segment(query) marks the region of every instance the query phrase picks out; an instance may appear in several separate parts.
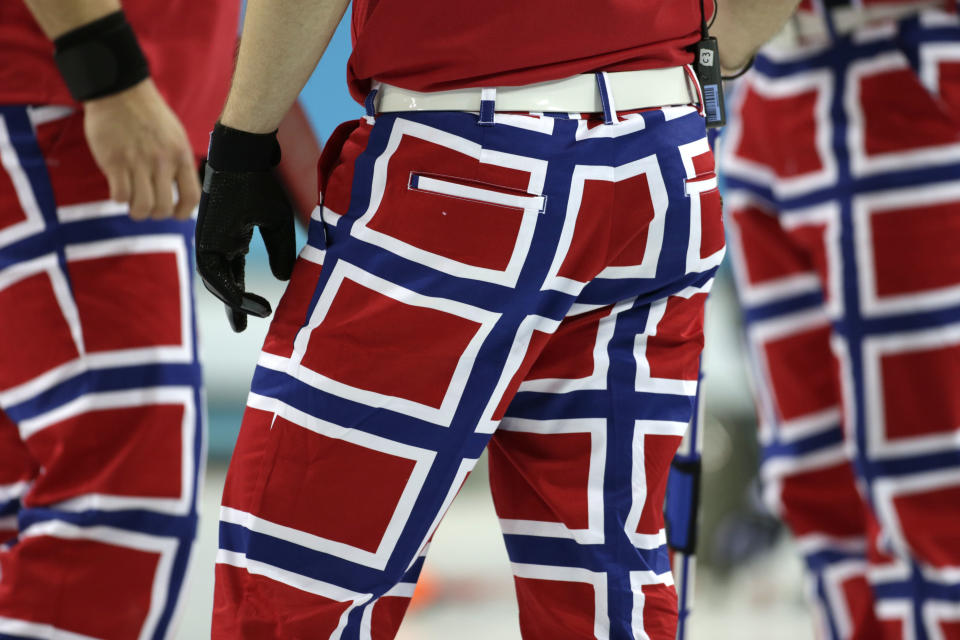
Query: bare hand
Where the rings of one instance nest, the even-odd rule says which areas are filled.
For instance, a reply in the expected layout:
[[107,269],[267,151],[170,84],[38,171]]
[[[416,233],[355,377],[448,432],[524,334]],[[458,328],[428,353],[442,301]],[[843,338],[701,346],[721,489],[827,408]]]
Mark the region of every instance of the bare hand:
[[[113,95],[84,102],[84,125],[87,141],[97,164],[108,180],[111,200],[129,204],[130,217],[136,220],[174,218],[182,220],[189,218],[200,199],[200,188],[191,147],[184,128],[157,90],[152,80],[148,79],[131,88]],[[180,199],[174,199],[174,184]]]

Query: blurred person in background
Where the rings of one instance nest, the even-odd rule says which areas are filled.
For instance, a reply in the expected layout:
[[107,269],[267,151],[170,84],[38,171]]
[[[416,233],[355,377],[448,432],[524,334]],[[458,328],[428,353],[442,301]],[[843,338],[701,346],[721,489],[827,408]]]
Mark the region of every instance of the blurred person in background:
[[[260,226],[275,277],[292,279],[278,307],[259,360],[222,502],[213,638],[393,638],[410,600],[434,529],[488,442],[492,491],[515,576],[521,631],[525,638],[675,638],[678,611],[662,525],[663,492],[671,459],[692,417],[701,350],[704,301],[724,252],[720,200],[690,53],[714,7],[691,0],[574,3],[357,1],[352,12],[354,48],[347,72],[351,90],[368,114],[335,130],[318,165],[322,204],[314,211],[307,244],[296,261],[289,205],[266,177],[281,155],[274,131],[321,56],[348,3],[344,0],[250,0],[230,97],[212,136],[197,229],[197,268],[208,290],[225,302],[234,331],[271,312],[270,302],[244,289],[244,261],[253,226]],[[796,6],[794,1],[725,0],[721,7],[734,38],[727,66],[735,66],[773,33]]]
[[172,637],[197,522],[197,497],[205,452],[201,379],[197,356],[192,294],[192,213],[200,197],[196,160],[205,151],[208,132],[227,91],[238,24],[238,1],[128,0],[121,5],[115,0],[2,0],[0,10],[0,545],[0,637],[146,639]]
[[739,85],[734,115],[722,141],[728,237],[746,321],[747,345],[753,368],[764,452],[761,468],[767,502],[787,523],[807,564],[819,639],[943,640],[960,637],[960,251],[960,26],[954,2],[863,0],[859,2],[804,2],[785,36],[758,55],[754,69]]

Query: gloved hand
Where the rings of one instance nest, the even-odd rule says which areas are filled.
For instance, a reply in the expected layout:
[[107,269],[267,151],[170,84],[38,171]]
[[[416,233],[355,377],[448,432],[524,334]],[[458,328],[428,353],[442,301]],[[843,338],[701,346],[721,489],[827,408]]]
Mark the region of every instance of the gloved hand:
[[247,327],[247,314],[265,318],[272,312],[269,302],[261,296],[245,291],[245,259],[255,226],[259,227],[268,254],[271,271],[276,278],[286,281],[290,278],[295,260],[294,212],[284,192],[270,170],[280,162],[280,149],[275,132],[268,134],[254,134],[230,128],[217,123],[213,131],[204,176],[196,230],[196,257],[197,269],[206,288],[225,303],[230,324],[234,331],[241,332]]

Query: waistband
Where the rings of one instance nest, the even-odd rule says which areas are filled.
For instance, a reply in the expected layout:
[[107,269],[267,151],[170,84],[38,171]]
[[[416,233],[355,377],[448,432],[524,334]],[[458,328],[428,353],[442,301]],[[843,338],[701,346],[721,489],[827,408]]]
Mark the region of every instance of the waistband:
[[783,44],[787,45],[791,44],[791,37],[795,40],[795,44],[801,44],[828,40],[837,37],[851,34],[862,29],[896,21],[919,14],[925,10],[937,8],[945,8],[952,5],[951,0],[929,0],[925,2],[896,2],[879,5],[863,6],[836,6],[825,9],[825,13],[799,12],[795,15]]

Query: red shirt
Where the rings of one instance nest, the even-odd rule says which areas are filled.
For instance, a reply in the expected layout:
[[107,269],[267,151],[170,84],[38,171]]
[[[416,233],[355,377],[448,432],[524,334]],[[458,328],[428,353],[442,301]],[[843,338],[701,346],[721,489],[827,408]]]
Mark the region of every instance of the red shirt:
[[[620,71],[668,67],[690,63],[694,59],[688,48],[700,39],[700,0],[475,0],[470,2],[442,0],[354,0],[352,27],[354,50],[347,67],[351,94],[361,102],[374,79],[411,90],[432,91],[467,87],[524,85],[595,71]],[[703,0],[708,17],[713,13],[713,0]]]
[[[223,106],[232,72],[240,9],[240,0],[124,0],[123,7],[150,64],[151,74],[160,91],[184,124],[196,153],[204,156],[208,143],[208,135]],[[54,63],[53,47],[21,0],[0,0],[0,104],[44,104],[75,105]]]

